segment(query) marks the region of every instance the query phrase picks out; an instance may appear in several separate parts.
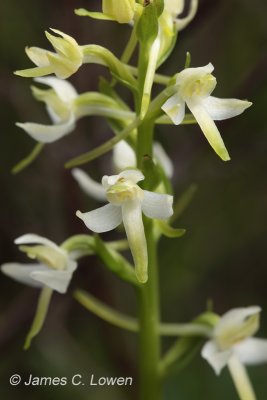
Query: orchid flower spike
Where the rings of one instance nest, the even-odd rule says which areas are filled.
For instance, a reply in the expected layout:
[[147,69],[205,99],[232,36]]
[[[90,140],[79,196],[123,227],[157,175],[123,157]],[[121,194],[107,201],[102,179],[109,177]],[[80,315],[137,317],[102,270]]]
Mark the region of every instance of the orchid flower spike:
[[54,73],[58,78],[65,79],[74,74],[80,67],[83,61],[83,53],[81,48],[75,40],[70,36],[56,29],[50,29],[59,36],[55,36],[46,31],[45,33],[47,38],[54,48],[56,53],[36,47],[27,47],[26,52],[30,60],[38,67],[17,71],[14,73],[17,75],[27,77],[36,77],[49,75]]
[[38,334],[42,327],[48,310],[52,294],[54,290],[62,294],[66,293],[69,284],[73,274],[77,267],[77,262],[70,257],[67,252],[48,239],[35,234],[26,234],[16,239],[15,243],[20,246],[20,250],[26,253],[30,259],[34,259],[38,261],[37,263],[22,264],[18,263],[6,263],[1,266],[1,271],[11,278],[24,284],[42,289],[39,300],[34,320],[25,342],[25,349],[29,348],[32,338]]
[[138,170],[126,170],[117,175],[102,177],[102,183],[109,204],[90,212],[82,213],[78,210],[76,214],[82,220],[88,228],[95,232],[100,233],[109,231],[114,229],[123,222],[130,248],[134,261],[137,279],[144,284],[148,280],[148,275],[147,271],[148,265],[147,245],[142,217],[142,211],[148,218],[164,219],[168,219],[173,213],[172,205],[173,201],[173,197],[169,195],[156,193],[140,189],[141,188],[136,184],[144,179],[144,175]]
[[[77,167],[72,170],[72,175],[77,182],[81,189],[89,196],[97,201],[106,202],[106,192],[102,184],[92,179],[87,173]],[[130,145],[125,141],[123,140],[114,146],[113,150],[113,154],[112,161],[115,172],[119,173],[126,169],[132,168],[136,168],[136,156],[134,151]],[[161,144],[158,142],[154,142],[153,146],[154,158],[154,162],[160,165],[163,170],[168,178],[171,178],[173,174],[173,166],[171,161]]]
[[238,115],[253,104],[251,102],[234,99],[222,99],[210,96],[216,85],[216,79],[212,74],[214,66],[210,63],[204,67],[194,68],[188,68],[179,73],[176,79],[177,89],[177,93],[172,96],[163,104],[162,109],[170,118],[175,125],[179,125],[183,120],[185,115],[185,103],[194,116],[205,136],[216,153],[225,161],[230,160],[228,152],[221,137],[220,133],[213,120],[224,120]]
[[227,365],[233,378],[235,384],[241,400],[256,400],[255,396],[245,369],[243,365],[250,365],[259,364],[267,362],[267,340],[252,337],[257,331],[259,327],[259,315],[261,311],[260,307],[255,306],[244,308],[237,308],[229,311],[222,316],[214,328],[212,339],[205,344],[201,353],[202,357],[207,360],[218,376],[222,369]]

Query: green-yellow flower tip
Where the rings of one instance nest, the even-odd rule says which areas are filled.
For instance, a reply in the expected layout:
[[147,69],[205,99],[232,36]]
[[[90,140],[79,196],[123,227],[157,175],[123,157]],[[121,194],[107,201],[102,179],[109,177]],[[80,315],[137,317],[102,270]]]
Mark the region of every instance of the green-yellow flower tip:
[[148,275],[147,272],[141,271],[136,271],[136,275],[138,282],[142,283],[143,284],[147,283],[148,279]]

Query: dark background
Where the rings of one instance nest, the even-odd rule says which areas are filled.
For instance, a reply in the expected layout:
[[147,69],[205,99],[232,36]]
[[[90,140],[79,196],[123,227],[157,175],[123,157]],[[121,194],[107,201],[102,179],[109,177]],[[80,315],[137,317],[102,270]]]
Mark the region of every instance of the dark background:
[[[267,271],[267,189],[266,185],[267,149],[266,107],[267,103],[267,3],[263,0],[234,0],[230,2],[219,0],[200,0],[199,12],[192,24],[180,34],[178,44],[170,60],[161,68],[161,72],[172,74],[183,68],[186,51],[191,51],[193,67],[213,63],[218,84],[214,96],[247,98],[255,104],[241,116],[218,124],[232,159],[229,163],[222,162],[210,148],[199,128],[166,126],[157,129],[156,136],[164,145],[175,165],[174,183],[176,198],[194,182],[198,187],[195,197],[176,225],[186,228],[188,233],[181,239],[163,240],[160,247],[162,315],[164,321],[188,321],[205,309],[208,300],[212,299],[215,312],[222,313],[234,307],[258,304],[263,308],[260,336],[267,337],[266,293]],[[0,71],[1,125],[0,166],[1,171],[0,228],[1,262],[25,260],[13,243],[14,238],[28,232],[35,232],[59,243],[69,236],[86,231],[74,214],[76,209],[89,210],[99,206],[79,191],[69,172],[63,168],[63,162],[94,147],[110,137],[110,129],[101,119],[92,117],[79,121],[76,131],[68,137],[46,147],[34,164],[17,176],[10,175],[11,167],[29,153],[35,142],[14,125],[15,121],[49,122],[44,107],[33,100],[30,91],[31,80],[17,77],[12,74],[13,70],[26,68],[31,65],[24,52],[24,47],[31,44],[48,49],[48,43],[43,32],[49,27],[58,28],[76,38],[79,44],[98,43],[108,47],[119,56],[125,46],[130,30],[127,26],[78,17],[73,14],[73,8],[84,7],[96,9],[100,1],[86,0],[59,1],[7,0],[0,4],[0,32],[1,62]],[[133,335],[110,326],[80,307],[71,297],[72,290],[78,287],[88,290],[104,301],[125,312],[135,313],[135,296],[128,286],[114,278],[94,256],[83,261],[66,296],[54,295],[45,327],[28,352],[22,350],[23,342],[34,313],[38,291],[18,284],[2,275],[0,279],[0,392],[4,398],[51,399],[117,399],[136,398],[136,366],[137,342]],[[227,370],[218,379],[206,362],[198,357],[181,373],[170,378],[166,386],[166,399],[193,400],[203,398],[220,400],[237,398]],[[77,373],[100,376],[134,376],[135,384],[125,392],[103,388],[75,388],[70,385],[58,388],[38,387],[29,389],[22,386],[11,388],[8,382],[9,376],[15,373],[28,377],[30,373],[37,376],[71,376]],[[93,65],[85,65],[71,79],[79,91],[97,90],[97,75],[108,76],[104,68]],[[267,390],[266,366],[249,368],[259,399],[265,399]],[[109,172],[107,165],[110,159],[108,155],[84,167],[96,179]],[[113,239],[113,233],[104,237]]]

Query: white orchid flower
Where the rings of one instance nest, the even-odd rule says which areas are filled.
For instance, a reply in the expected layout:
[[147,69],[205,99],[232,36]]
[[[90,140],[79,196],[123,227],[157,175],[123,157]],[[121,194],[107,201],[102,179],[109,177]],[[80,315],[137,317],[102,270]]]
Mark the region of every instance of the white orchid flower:
[[[106,192],[103,185],[93,179],[86,173],[82,170],[78,168],[75,168],[71,171],[74,178],[77,182],[80,187],[87,195],[96,200],[102,202],[106,201]],[[113,154],[112,161],[114,167],[114,171],[118,173],[126,169],[132,168],[136,168],[136,156],[134,151],[130,145],[125,141],[121,140],[118,144],[114,146],[113,150]],[[173,174],[173,166],[171,161],[161,144],[158,142],[154,142],[153,146],[154,154],[154,161],[161,166],[165,173],[167,177],[171,178]]]
[[54,125],[47,125],[29,122],[25,123],[16,123],[17,126],[21,128],[33,138],[39,142],[46,143],[51,143],[61,138],[70,133],[74,130],[76,123],[76,117],[74,111],[74,102],[78,95],[75,89],[68,81],[59,79],[54,77],[35,78],[36,82],[50,86],[53,90],[44,90],[34,87],[32,88],[35,99],[46,102],[46,107],[49,115]]
[[251,102],[234,99],[222,99],[210,96],[216,85],[216,78],[211,74],[214,69],[213,65],[210,63],[204,67],[194,68],[188,68],[179,73],[176,79],[177,89],[177,93],[172,96],[163,104],[162,109],[170,118],[175,125],[179,125],[183,120],[185,115],[185,104],[194,116],[208,141],[216,153],[225,161],[230,159],[228,152],[225,146],[218,129],[213,120],[224,120],[239,115],[246,109],[251,106]]
[[[16,239],[15,243],[21,246],[20,249],[27,253],[28,257],[32,259],[37,259],[39,263],[33,264],[7,263],[2,265],[1,269],[3,273],[20,282],[28,285],[42,288],[46,286],[60,293],[66,293],[70,281],[73,273],[77,267],[77,263],[68,256],[67,252],[48,239],[35,234],[26,234]],[[27,246],[30,244],[36,244],[32,246]]]
[[29,122],[25,123],[17,123],[16,125],[20,127],[34,139],[43,143],[51,143],[62,138],[74,130],[78,119],[85,116],[96,115],[100,115],[116,119],[131,120],[134,118],[134,114],[130,112],[121,109],[116,101],[103,94],[95,92],[84,93],[79,95],[73,85],[67,81],[53,77],[45,77],[41,78],[35,78],[34,81],[48,86],[52,89],[42,89],[32,86],[33,95],[37,100],[42,101],[46,104],[47,111],[54,125],[47,125]]
[[15,243],[20,246],[20,250],[26,253],[30,259],[37,259],[38,263],[25,264],[15,263],[6,263],[1,266],[1,270],[4,274],[21,283],[42,289],[40,295],[34,320],[25,341],[24,349],[28,349],[32,340],[40,331],[43,325],[48,310],[52,295],[54,290],[62,294],[66,293],[69,284],[73,274],[77,267],[77,262],[70,258],[67,252],[48,239],[35,234],[26,234],[15,240]]
[[100,233],[109,231],[114,229],[123,222],[131,251],[133,256],[137,279],[144,284],[148,279],[147,272],[148,260],[146,239],[145,234],[142,217],[142,211],[148,218],[167,219],[172,215],[173,211],[172,209],[173,197],[169,195],[150,192],[142,189],[136,183],[144,179],[144,175],[138,170],[126,170],[117,175],[102,177],[102,184],[105,191],[106,198],[110,203],[91,212],[82,213],[78,210],[76,214],[82,220],[88,228],[95,232]]
[[252,337],[257,331],[259,327],[259,316],[261,309],[257,306],[243,308],[237,308],[229,311],[222,316],[215,327],[213,333],[213,338],[204,345],[201,354],[203,358],[207,360],[218,376],[225,366],[228,366],[241,399],[244,400],[252,400],[256,399],[248,378],[244,365],[252,365],[267,362],[267,340]]
[[38,67],[17,71],[14,73],[17,75],[27,77],[36,77],[49,75],[54,73],[58,78],[65,79],[71,76],[79,69],[83,62],[83,53],[81,48],[75,40],[70,36],[56,29],[50,29],[59,36],[51,35],[49,32],[45,32],[46,37],[55,49],[56,53],[36,47],[27,47],[26,52],[30,60]]

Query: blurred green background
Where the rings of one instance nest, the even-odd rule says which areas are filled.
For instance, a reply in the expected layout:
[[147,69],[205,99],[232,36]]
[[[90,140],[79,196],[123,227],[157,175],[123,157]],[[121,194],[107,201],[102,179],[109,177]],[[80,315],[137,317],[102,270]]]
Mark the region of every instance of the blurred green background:
[[[163,240],[160,247],[162,316],[164,321],[188,321],[205,309],[208,300],[212,299],[215,312],[222,313],[234,307],[258,304],[263,308],[260,336],[267,337],[267,177],[267,127],[266,118],[267,96],[267,3],[263,0],[234,0],[230,2],[222,0],[200,0],[199,12],[192,24],[180,34],[177,46],[170,60],[161,68],[161,72],[173,74],[183,67],[186,51],[190,51],[194,68],[213,62],[218,83],[214,96],[247,98],[255,104],[241,116],[218,124],[232,159],[229,163],[223,163],[210,148],[198,127],[162,127],[157,129],[156,136],[164,145],[175,165],[174,183],[176,198],[194,182],[198,187],[195,197],[176,225],[186,228],[188,233],[182,238],[175,240]],[[127,26],[77,17],[73,13],[74,8],[84,7],[98,9],[101,1],[86,0],[59,1],[7,0],[0,3],[0,33],[1,54],[0,79],[1,109],[1,143],[0,147],[1,189],[0,226],[1,262],[26,261],[13,244],[13,239],[26,232],[35,232],[59,243],[69,236],[86,231],[74,214],[77,209],[85,210],[94,209],[98,205],[79,191],[69,171],[63,169],[63,162],[94,147],[110,137],[110,131],[105,121],[92,117],[79,121],[76,131],[68,137],[46,147],[34,164],[19,175],[10,175],[11,167],[30,152],[35,143],[23,131],[13,125],[15,121],[49,122],[44,107],[33,100],[30,91],[31,80],[15,77],[11,71],[31,66],[24,52],[25,45],[49,46],[43,32],[49,27],[57,28],[75,37],[80,44],[100,43],[120,55],[126,43],[130,30]],[[23,342],[34,313],[38,291],[18,284],[1,275],[0,280],[0,392],[3,398],[58,399],[124,400],[137,398],[137,340],[133,335],[110,326],[80,307],[71,297],[72,289],[79,287],[89,291],[102,300],[125,312],[134,313],[136,308],[134,292],[111,275],[97,258],[83,259],[66,296],[54,295],[45,327],[28,352],[22,350]],[[166,385],[166,400],[237,399],[234,389],[226,369],[218,379],[206,362],[198,356],[182,373],[172,375]],[[10,387],[8,380],[16,372],[26,378],[31,374],[38,376],[70,376],[77,374],[104,376],[134,376],[134,385],[124,390],[65,386],[59,387]],[[87,64],[71,80],[79,91],[97,90],[98,75],[108,76],[102,67]],[[267,391],[267,365],[249,368],[259,399],[265,399]],[[110,154],[84,167],[96,179],[109,172]],[[120,235],[114,233],[103,236],[109,239]],[[172,341],[164,341],[164,348],[170,345]]]

